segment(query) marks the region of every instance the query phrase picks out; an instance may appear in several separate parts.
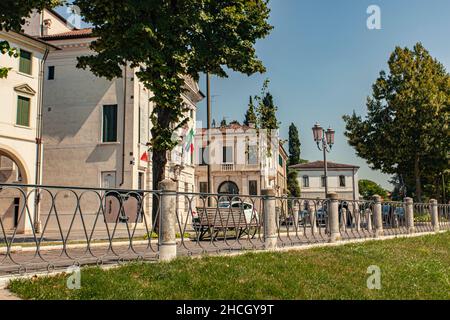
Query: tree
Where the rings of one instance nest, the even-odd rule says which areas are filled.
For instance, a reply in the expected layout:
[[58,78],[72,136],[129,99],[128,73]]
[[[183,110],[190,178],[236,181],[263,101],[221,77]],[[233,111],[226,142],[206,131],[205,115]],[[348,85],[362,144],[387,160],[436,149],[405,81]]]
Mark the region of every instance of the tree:
[[301,144],[300,142],[298,130],[295,124],[291,123],[289,127],[289,145],[288,143],[289,151],[289,155],[287,171],[287,183],[290,196],[295,197],[300,197],[301,191],[298,181],[297,172],[298,171],[288,168],[293,165],[299,164],[301,160],[300,157],[300,148]]
[[173,131],[183,126],[188,120],[185,115],[187,110],[183,105],[182,94],[185,90],[185,75],[198,81],[200,73],[208,73],[223,77],[227,76],[225,67],[249,75],[266,70],[256,55],[254,46],[257,40],[266,37],[272,29],[268,22],[270,11],[266,0],[226,0],[220,1],[198,0],[171,0],[149,1],[119,0],[75,0],[74,4],[80,8],[84,15],[85,21],[93,25],[93,33],[98,39],[91,44],[93,55],[78,58],[78,68],[89,68],[96,75],[110,79],[122,77],[122,68],[129,64],[131,68],[139,68],[135,75],[154,95],[151,99],[155,105],[151,118],[153,126],[151,144],[153,167],[153,186],[156,190],[159,182],[165,178],[165,167],[167,163],[167,152],[175,147],[178,142],[171,139]]
[[385,199],[386,199],[388,195],[385,189],[384,189],[379,185],[371,180],[367,180],[363,179],[364,180],[359,180],[358,185],[360,195],[366,200],[372,200],[374,195],[378,195]]
[[279,128],[279,123],[276,117],[276,112],[278,108],[274,105],[273,97],[268,90],[268,86],[270,81],[266,79],[263,85],[260,96],[254,96],[258,103],[258,106],[256,110],[257,114],[257,121],[258,135],[260,134],[259,129],[263,129],[266,133],[267,147],[267,152],[268,156],[271,156],[271,145],[270,141],[272,140],[274,131]]
[[[386,173],[401,176],[405,184],[408,195],[415,196],[416,200],[422,201],[422,187],[425,182],[437,180],[448,167],[448,154],[450,154],[449,117],[450,99],[450,76],[442,64],[432,57],[422,44],[417,43],[413,50],[397,47],[391,56],[388,62],[390,73],[380,72],[379,77],[373,86],[372,96],[367,99],[368,114],[364,120],[354,113],[350,116],[343,116],[346,123],[346,135],[349,140],[349,144],[355,148],[357,155],[367,160],[371,167]],[[430,196],[439,196],[434,193]]]
[[249,126],[251,125],[249,124],[254,124],[256,127],[257,123],[257,117],[255,111],[255,107],[254,105],[252,96],[250,96],[249,100],[248,109],[245,115],[244,125]]
[[300,163],[300,149],[301,145],[298,130],[294,123],[290,123],[292,124],[289,127],[289,165],[295,165]]
[[[57,0],[2,0],[0,3],[0,30],[21,32],[23,25],[34,9],[40,11],[45,8],[51,8],[63,3],[63,1]],[[18,57],[18,53],[16,48],[11,47],[7,41],[0,41],[0,50],[1,54],[7,54],[12,57]],[[0,67],[0,78],[6,78],[10,69],[5,67]]]

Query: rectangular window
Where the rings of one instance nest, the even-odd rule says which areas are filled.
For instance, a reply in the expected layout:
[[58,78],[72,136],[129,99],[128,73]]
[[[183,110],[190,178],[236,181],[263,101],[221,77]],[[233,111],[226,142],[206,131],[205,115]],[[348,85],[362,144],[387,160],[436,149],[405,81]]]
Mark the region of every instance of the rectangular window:
[[249,180],[249,195],[257,195],[258,193],[257,185],[257,181],[255,180]]
[[223,149],[223,163],[228,164],[226,163],[230,164],[233,163],[233,151],[232,147],[224,146]]
[[20,72],[31,75],[32,73],[32,54],[29,52],[24,50],[20,50],[19,70],[19,72]]
[[249,146],[248,147],[248,152],[247,159],[248,165],[254,165],[258,164],[257,147],[256,145],[251,145]]
[[339,175],[339,181],[340,187],[345,187],[346,185],[346,181],[345,176],[341,175],[340,177]]
[[117,142],[117,105],[106,105],[104,106],[103,107],[103,132],[102,136],[103,142]]
[[281,155],[279,155],[279,164],[282,168],[283,167],[284,163],[283,159]]
[[148,141],[145,141],[146,137],[146,119],[144,111],[144,109],[140,107],[139,110],[139,133],[138,131],[139,136],[138,138],[140,143],[145,143]]
[[30,98],[22,97],[23,96],[18,96],[17,108],[17,112],[16,123],[17,125],[29,127],[30,125]]
[[303,176],[303,187],[308,188],[309,186],[309,176]]
[[208,163],[208,159],[207,148],[203,147],[204,148],[199,148],[198,160],[199,165],[207,165]]
[[49,66],[48,69],[48,80],[54,80],[55,76],[55,67],[53,66]]
[[143,190],[145,189],[144,180],[144,174],[143,172],[139,172],[138,175],[138,188],[139,190]]
[[325,187],[326,183],[326,177],[325,176],[321,176],[321,187]]
[[200,193],[207,193],[208,191],[208,183],[206,182],[200,182],[199,186],[200,190],[199,189]]

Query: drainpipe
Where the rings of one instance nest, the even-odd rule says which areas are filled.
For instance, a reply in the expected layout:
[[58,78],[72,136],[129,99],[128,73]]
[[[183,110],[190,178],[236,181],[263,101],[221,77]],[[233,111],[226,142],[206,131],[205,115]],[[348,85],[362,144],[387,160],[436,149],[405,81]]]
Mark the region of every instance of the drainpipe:
[[123,94],[124,92],[123,101],[123,122],[122,131],[123,129],[122,136],[122,165],[121,178],[121,182],[120,186],[121,188],[124,184],[125,168],[125,143],[126,129],[125,131],[126,125],[126,112],[127,92],[127,63],[124,67],[124,87]]
[[[36,146],[35,185],[41,185],[41,170],[42,146],[43,124],[43,118],[42,114],[43,110],[44,88],[44,70],[46,61],[48,57],[49,51],[47,46],[40,67],[38,85],[38,92],[39,96],[37,110],[37,117],[36,140]],[[34,215],[34,224],[35,232],[38,233],[40,232],[39,200],[40,195],[39,193],[39,189],[37,189],[35,194]]]

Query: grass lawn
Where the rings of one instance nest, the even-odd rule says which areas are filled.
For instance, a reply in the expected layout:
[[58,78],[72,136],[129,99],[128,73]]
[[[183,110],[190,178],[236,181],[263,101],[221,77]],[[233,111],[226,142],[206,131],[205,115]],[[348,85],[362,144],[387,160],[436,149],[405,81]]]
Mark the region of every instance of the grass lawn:
[[[29,280],[16,280],[11,283],[9,289],[14,293],[25,299],[450,299],[450,233],[436,235],[352,244],[336,247],[319,248],[301,251],[270,253],[255,253],[232,257],[211,257],[199,259],[182,258],[169,263],[147,264],[131,264],[105,271],[95,267],[82,269],[80,290],[70,290],[66,288],[67,275],[40,278]],[[367,268],[374,264],[381,268],[381,290],[368,290],[366,283],[368,277]]]

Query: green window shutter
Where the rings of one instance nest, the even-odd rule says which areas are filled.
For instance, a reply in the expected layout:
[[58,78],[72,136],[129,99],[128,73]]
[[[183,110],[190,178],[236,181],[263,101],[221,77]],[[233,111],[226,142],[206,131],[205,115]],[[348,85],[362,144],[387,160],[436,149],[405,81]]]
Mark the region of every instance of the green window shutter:
[[107,105],[103,106],[103,142],[116,142],[117,140],[117,105]]
[[31,74],[32,70],[31,71],[32,61],[32,55],[30,52],[22,50],[20,50],[20,54],[19,71],[23,73],[30,74]]
[[30,127],[30,98],[19,96],[18,99],[17,109],[17,113],[16,124],[18,125]]

